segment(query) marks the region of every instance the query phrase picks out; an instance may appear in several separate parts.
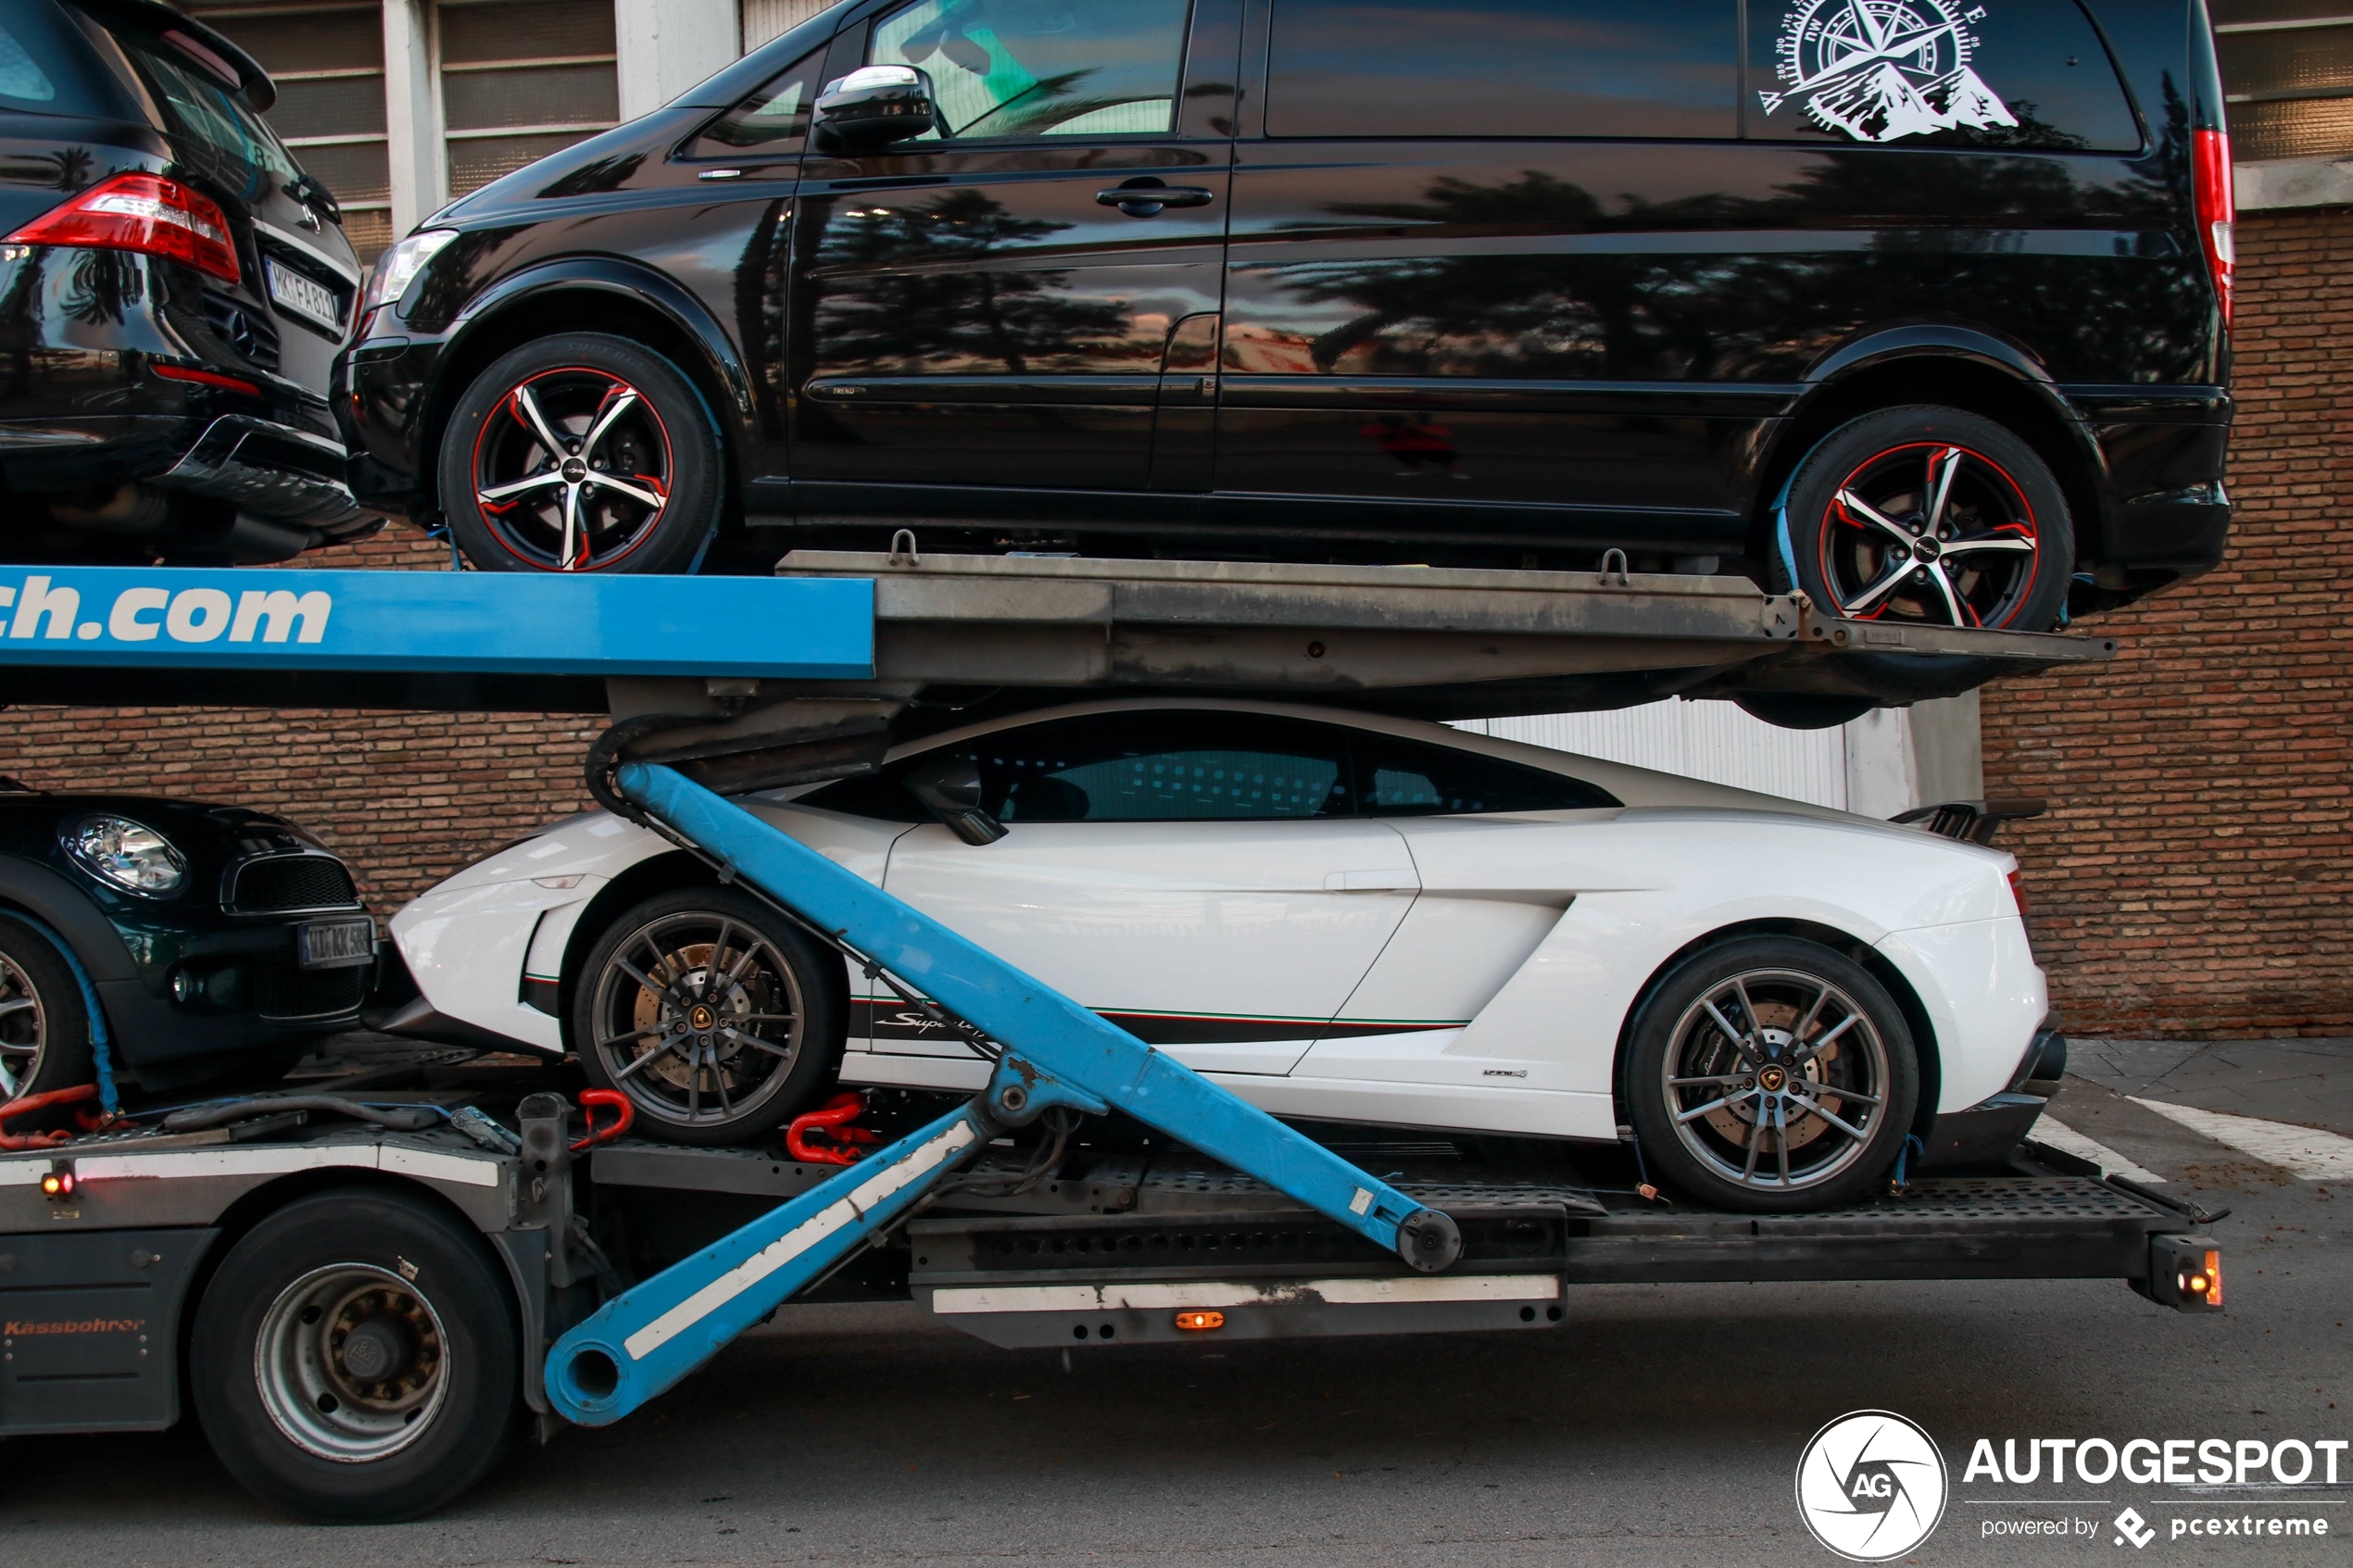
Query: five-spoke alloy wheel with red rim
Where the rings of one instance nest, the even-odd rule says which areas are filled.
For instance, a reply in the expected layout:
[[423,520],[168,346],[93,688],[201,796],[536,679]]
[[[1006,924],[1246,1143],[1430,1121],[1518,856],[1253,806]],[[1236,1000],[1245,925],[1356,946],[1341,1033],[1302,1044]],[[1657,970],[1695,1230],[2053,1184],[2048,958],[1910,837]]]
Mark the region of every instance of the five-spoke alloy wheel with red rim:
[[[1853,420],[1825,437],[1798,466],[1782,498],[1776,543],[1778,585],[1803,591],[1826,611],[1846,617],[1924,625],[2041,632],[2058,624],[2073,567],[2072,529],[2065,495],[2049,467],[2027,442],[1993,420],[1962,410],[1925,406],[1888,409]],[[1978,660],[1880,656],[1870,675],[1881,695],[1899,700],[1946,695],[1976,684],[1959,667]]]
[[534,341],[504,356],[478,376],[454,412],[443,444],[442,496],[458,543],[476,569],[571,572],[673,572],[690,571],[715,531],[722,491],[716,433],[704,402],[675,367],[645,347],[605,334],[568,333]]

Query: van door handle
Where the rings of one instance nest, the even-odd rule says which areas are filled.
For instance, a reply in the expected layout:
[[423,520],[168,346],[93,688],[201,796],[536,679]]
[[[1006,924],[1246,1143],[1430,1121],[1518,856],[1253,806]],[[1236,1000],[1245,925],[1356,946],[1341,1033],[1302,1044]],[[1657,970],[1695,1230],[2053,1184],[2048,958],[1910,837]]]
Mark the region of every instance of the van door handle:
[[1098,204],[1115,207],[1130,217],[1152,217],[1167,207],[1195,207],[1209,205],[1214,198],[1214,192],[1203,187],[1168,185],[1155,178],[1142,177],[1097,193]]

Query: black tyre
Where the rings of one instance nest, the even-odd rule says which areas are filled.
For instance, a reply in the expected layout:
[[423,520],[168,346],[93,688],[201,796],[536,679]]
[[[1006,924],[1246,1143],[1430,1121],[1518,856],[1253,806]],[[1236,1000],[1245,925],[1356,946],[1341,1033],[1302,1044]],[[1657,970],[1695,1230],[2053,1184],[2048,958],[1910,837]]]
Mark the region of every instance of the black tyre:
[[512,350],[487,368],[463,394],[443,435],[438,478],[443,505],[460,549],[479,570],[653,573],[690,571],[712,538],[724,510],[725,468],[714,416],[686,377],[666,358],[624,338],[574,332],[539,339]]
[[1857,963],[1820,944],[1793,938],[1757,936],[1703,949],[1667,976],[1642,1005],[1632,1030],[1624,1091],[1650,1169],[1674,1189],[1706,1206],[1747,1211],[1785,1212],[1832,1207],[1858,1197],[1889,1169],[1911,1127],[1919,1088],[1916,1047],[1904,1016],[1883,986]]
[[736,889],[682,889],[652,897],[622,914],[590,950],[573,983],[573,1046],[590,1079],[631,1097],[638,1132],[671,1142],[719,1147],[755,1141],[807,1108],[834,1083],[844,1035],[840,961],[760,902]]
[[[2049,468],[2024,440],[1990,419],[1947,407],[1916,406],[1883,410],[1850,421],[1823,439],[1803,460],[1789,482],[1776,522],[1776,585],[1804,592],[1824,609],[1855,619],[2033,632],[2051,630],[2060,621],[2073,568],[2072,524],[2064,494]],[[1992,672],[1979,659],[1866,655],[1851,661],[1856,674],[1881,696],[1905,702],[1957,694],[1979,684]]]
[[299,1519],[326,1524],[393,1523],[430,1512],[470,1489],[497,1463],[523,1427],[517,1312],[498,1263],[481,1236],[423,1198],[389,1190],[343,1189],[306,1198],[265,1218],[223,1258],[195,1312],[190,1348],[190,1382],[195,1411],[215,1451],[239,1481],[263,1500]]
[[[18,921],[0,917],[0,1101],[71,1087],[92,1081],[94,1074],[88,1009],[80,984],[65,959],[46,937]],[[30,1121],[10,1130],[24,1132],[34,1125]]]

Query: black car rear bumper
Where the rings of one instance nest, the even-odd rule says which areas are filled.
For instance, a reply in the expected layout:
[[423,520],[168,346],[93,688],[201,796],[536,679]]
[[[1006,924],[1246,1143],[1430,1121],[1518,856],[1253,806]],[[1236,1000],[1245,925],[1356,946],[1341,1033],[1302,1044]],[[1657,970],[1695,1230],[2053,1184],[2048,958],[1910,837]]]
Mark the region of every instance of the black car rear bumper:
[[346,479],[346,449],[331,437],[249,413],[76,415],[0,420],[0,464],[12,489],[24,492],[60,491],[134,480],[164,488],[228,500],[253,516],[335,536],[365,522]]

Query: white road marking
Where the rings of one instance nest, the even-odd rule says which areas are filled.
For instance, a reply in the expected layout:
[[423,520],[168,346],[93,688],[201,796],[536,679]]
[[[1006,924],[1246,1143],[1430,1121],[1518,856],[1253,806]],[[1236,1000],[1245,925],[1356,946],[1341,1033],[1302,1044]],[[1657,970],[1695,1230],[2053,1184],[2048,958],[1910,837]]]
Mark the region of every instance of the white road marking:
[[2309,1181],[2353,1180],[2353,1139],[2335,1134],[2268,1120],[2130,1097],[2136,1104],[2205,1136]]
[[2078,1132],[2046,1112],[2036,1121],[2029,1136],[2053,1148],[2100,1166],[2104,1175],[2112,1173],[2144,1184],[2164,1184],[2165,1178],[2134,1162],[2111,1148]]

